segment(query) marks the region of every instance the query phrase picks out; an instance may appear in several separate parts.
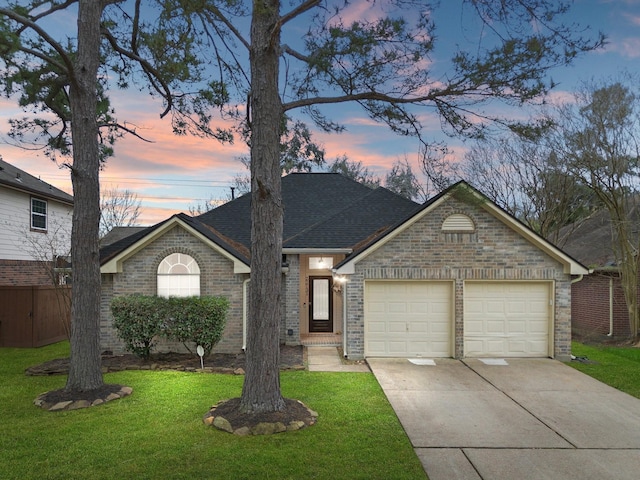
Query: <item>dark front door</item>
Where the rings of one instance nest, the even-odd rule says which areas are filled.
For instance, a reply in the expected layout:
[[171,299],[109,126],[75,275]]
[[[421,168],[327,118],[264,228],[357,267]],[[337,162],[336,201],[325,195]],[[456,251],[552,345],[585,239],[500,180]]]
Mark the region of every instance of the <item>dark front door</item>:
[[332,309],[333,309],[332,294],[332,276],[324,277],[310,277],[309,306],[310,311],[309,316],[309,332],[332,332],[333,328]]

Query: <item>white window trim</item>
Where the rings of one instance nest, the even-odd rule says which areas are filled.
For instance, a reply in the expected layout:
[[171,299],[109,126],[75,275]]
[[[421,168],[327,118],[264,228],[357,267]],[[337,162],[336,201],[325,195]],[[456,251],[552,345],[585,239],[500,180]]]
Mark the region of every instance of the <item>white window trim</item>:
[[[42,232],[46,232],[48,228],[48,202],[40,198],[35,197],[31,197],[30,202],[30,226],[31,230]],[[34,211],[34,201],[43,202],[45,211],[44,213]],[[44,219],[45,227],[34,226],[34,216],[45,218]]]
[[[180,253],[173,253],[166,256],[160,263],[157,270],[157,295],[162,297],[177,296],[200,296],[200,271],[199,266],[196,260],[188,254]],[[188,273],[171,274],[171,269],[177,266],[184,267]],[[161,273],[161,270],[166,270],[168,265],[168,272]]]

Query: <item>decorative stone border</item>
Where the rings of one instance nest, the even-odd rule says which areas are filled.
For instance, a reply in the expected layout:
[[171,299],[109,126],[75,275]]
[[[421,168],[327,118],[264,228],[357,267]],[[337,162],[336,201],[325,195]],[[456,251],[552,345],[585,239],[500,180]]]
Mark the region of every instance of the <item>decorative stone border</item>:
[[294,400],[306,410],[304,417],[296,420],[290,420],[286,425],[282,422],[269,422],[263,421],[250,426],[244,425],[234,429],[230,422],[225,417],[217,415],[216,408],[227,401],[221,401],[212,407],[203,417],[203,422],[205,425],[212,426],[220,430],[240,436],[257,435],[269,435],[279,433],[295,431],[314,425],[318,417],[318,413],[310,409],[299,400]]
[[69,400],[53,402],[49,402],[46,400],[47,396],[50,392],[46,392],[38,396],[34,401],[34,405],[49,411],[56,411],[73,410],[100,405],[109,401],[120,399],[131,394],[133,390],[131,387],[125,386],[121,386],[120,391],[108,393],[106,396],[101,396],[91,401],[86,399],[74,400]]

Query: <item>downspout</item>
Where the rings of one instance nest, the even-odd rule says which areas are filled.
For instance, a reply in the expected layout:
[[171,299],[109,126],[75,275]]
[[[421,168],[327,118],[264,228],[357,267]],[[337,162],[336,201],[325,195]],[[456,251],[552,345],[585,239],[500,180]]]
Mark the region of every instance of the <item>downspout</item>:
[[250,281],[250,278],[248,278],[243,281],[243,315],[242,336],[243,334],[242,350],[246,352],[247,328],[247,286]]
[[347,286],[348,282],[344,282],[343,285],[343,344],[343,354],[344,358],[348,358],[347,344]]
[[611,276],[609,282],[609,324],[610,322],[608,337],[612,337],[613,333],[614,322],[613,301],[614,288],[613,281],[613,276]]

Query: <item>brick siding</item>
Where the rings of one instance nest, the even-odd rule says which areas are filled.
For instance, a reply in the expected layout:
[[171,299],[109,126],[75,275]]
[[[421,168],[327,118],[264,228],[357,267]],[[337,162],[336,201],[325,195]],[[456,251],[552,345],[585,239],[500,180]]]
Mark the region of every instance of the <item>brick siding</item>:
[[[610,307],[613,306],[613,338],[626,338],[630,335],[628,311],[621,286],[619,277],[615,274],[602,274],[597,272],[587,276],[572,285],[572,328],[575,333],[584,336],[598,338],[610,334]],[[613,302],[610,306],[610,289],[613,285]]]
[[[102,350],[117,353],[123,353],[125,349],[113,326],[113,320],[109,306],[112,298],[117,296],[134,294],[157,295],[157,270],[160,263],[165,257],[173,253],[181,253],[188,254],[196,260],[200,269],[200,289],[201,295],[223,296],[229,299],[230,305],[227,317],[227,322],[222,339],[213,352],[228,353],[239,353],[243,346],[243,284],[249,275],[233,273],[233,263],[179,226],[176,226],[123,262],[122,273],[102,275],[101,319],[100,341]],[[179,343],[173,343],[162,340],[155,351],[184,351],[184,346]]]
[[0,260],[0,286],[47,286],[52,285],[52,280],[49,275],[49,272],[52,267],[52,262],[21,260]]
[[[571,330],[570,321],[571,277],[563,272],[563,266],[490,214],[478,207],[470,206],[453,199],[449,199],[355,265],[355,274],[351,275],[347,283],[348,313],[348,355],[353,358],[361,358],[364,354],[364,284],[367,279],[449,280],[455,283],[454,319],[455,323],[455,358],[464,357],[463,287],[466,280],[536,281],[548,281],[555,285],[553,346],[554,358],[568,359],[570,352]],[[446,233],[441,231],[443,220],[453,213],[462,213],[471,217],[477,227],[474,233]]]
[[[283,312],[281,326],[281,343],[289,345],[300,345],[300,259],[299,255],[290,254],[285,257],[289,267],[287,274],[283,278]],[[291,335],[288,334],[291,330]]]

